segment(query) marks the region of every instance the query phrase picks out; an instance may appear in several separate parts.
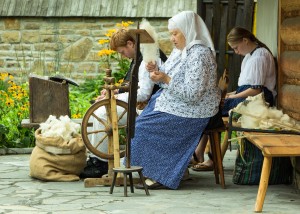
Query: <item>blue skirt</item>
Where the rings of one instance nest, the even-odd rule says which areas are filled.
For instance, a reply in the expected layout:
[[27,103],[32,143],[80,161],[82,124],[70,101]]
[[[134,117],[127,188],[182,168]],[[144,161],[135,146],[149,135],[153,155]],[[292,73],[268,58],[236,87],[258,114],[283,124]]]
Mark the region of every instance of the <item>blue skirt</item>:
[[[222,115],[224,116],[228,116],[228,111],[236,107],[239,103],[243,102],[246,98],[228,98],[230,99],[225,99],[224,105],[222,111]],[[270,91],[265,87],[263,87],[263,90],[265,101],[269,103],[270,106],[273,106],[274,103],[273,96],[272,92]],[[238,89],[236,90],[236,94],[246,90],[247,89],[252,87],[249,85],[245,85],[238,87]]]
[[205,128],[208,124],[209,118],[186,118],[177,116],[163,112],[158,111],[154,111],[156,99],[161,93],[162,89],[152,96],[148,104],[142,113],[137,117],[135,131],[135,135],[131,142],[131,166],[143,166],[143,175],[156,181],[172,189],[177,189],[186,169],[187,169],[190,159],[197,146]]

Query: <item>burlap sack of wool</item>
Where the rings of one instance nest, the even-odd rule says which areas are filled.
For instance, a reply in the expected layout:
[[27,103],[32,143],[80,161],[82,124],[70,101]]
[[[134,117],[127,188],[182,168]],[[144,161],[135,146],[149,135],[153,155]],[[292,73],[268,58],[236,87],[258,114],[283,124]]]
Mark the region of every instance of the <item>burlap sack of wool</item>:
[[39,128],[35,133],[36,145],[32,152],[30,159],[30,176],[41,180],[48,181],[76,181],[80,180],[79,175],[83,170],[86,165],[86,159],[87,157],[86,148],[80,135],[75,136],[70,141],[66,141],[61,137],[43,137]]

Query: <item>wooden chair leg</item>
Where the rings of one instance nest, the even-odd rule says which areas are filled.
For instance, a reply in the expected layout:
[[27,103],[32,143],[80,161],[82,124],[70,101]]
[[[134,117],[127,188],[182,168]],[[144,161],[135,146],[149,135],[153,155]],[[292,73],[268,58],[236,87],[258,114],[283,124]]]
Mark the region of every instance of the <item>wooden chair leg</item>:
[[219,181],[219,175],[217,163],[216,154],[216,145],[215,147],[216,142],[215,142],[213,133],[209,133],[210,144],[211,148],[213,165],[215,178],[216,184],[217,184],[221,183]]
[[214,132],[213,135],[215,146],[215,154],[216,158],[215,158],[217,162],[216,161],[217,165],[218,171],[220,177],[221,183],[222,188],[225,188],[225,182],[223,166],[222,161],[221,149],[220,140],[221,137],[219,132]]
[[224,134],[224,138],[223,140],[221,149],[222,159],[222,161],[224,157],[226,152],[228,149],[229,142],[228,139],[228,131],[226,130]]

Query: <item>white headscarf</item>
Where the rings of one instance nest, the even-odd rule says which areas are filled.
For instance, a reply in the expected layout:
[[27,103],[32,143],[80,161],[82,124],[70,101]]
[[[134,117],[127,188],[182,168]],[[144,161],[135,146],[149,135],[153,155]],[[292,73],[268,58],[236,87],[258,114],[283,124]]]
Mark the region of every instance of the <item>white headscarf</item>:
[[185,58],[186,56],[186,51],[190,48],[195,44],[201,44],[205,46],[210,48],[215,56],[215,50],[214,45],[212,41],[212,39],[206,25],[199,15],[195,13],[192,11],[183,11],[169,19],[168,26],[168,30],[178,29],[184,34],[186,41],[186,46],[182,51],[182,57]]

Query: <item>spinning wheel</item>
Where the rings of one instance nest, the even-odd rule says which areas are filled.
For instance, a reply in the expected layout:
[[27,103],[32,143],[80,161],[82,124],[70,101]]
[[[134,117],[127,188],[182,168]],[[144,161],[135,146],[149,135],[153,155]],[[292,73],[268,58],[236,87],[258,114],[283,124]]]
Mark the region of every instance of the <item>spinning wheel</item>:
[[128,90],[128,86],[114,86],[115,79],[111,75],[111,70],[107,70],[106,75],[104,79],[105,83],[106,95],[105,99],[95,103],[88,109],[83,119],[81,129],[82,137],[83,141],[90,152],[99,157],[108,160],[108,174],[103,176],[102,178],[86,178],[84,181],[86,187],[89,187],[99,185],[110,185],[112,178],[112,167],[120,167],[120,157],[124,157],[125,153],[125,150],[120,150],[120,145],[122,142],[127,143],[127,124],[128,104],[122,101],[116,99],[114,92],[115,89],[119,89]]
[[[109,142],[112,142],[113,134],[113,128],[111,118],[111,114],[108,109],[111,109],[110,99],[104,99],[92,105],[87,111],[83,119],[82,124],[82,137],[85,144],[89,151],[95,155],[101,158],[110,160],[114,160],[114,154],[102,150],[101,148],[107,147]],[[119,138],[119,145],[125,145],[126,141],[127,115],[128,110],[127,106],[128,104],[120,100],[116,100],[116,106],[118,114],[117,119]],[[120,157],[124,157],[125,153],[125,148],[122,150],[120,150]],[[106,111],[106,114],[100,115],[98,114],[104,113],[100,111]],[[91,124],[94,127],[91,131]]]

